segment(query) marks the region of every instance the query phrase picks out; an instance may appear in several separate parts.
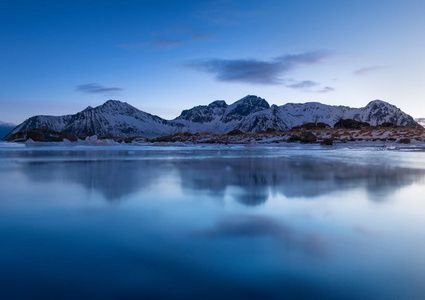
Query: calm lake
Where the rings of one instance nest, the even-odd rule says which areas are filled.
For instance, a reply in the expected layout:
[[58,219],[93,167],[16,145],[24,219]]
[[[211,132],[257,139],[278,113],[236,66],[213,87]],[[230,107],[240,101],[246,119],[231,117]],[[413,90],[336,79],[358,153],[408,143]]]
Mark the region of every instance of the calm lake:
[[392,150],[376,147],[326,147],[306,145],[244,146],[196,146],[174,147],[134,146],[30,146],[0,143],[0,299],[322,299],[425,299],[425,152],[413,149]]

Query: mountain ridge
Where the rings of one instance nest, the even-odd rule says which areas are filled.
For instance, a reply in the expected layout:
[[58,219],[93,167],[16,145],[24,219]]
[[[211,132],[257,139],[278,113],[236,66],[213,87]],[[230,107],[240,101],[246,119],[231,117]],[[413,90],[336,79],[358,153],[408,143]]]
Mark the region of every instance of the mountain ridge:
[[381,125],[385,123],[400,126],[419,127],[420,125],[410,116],[391,104],[381,100],[370,101],[365,107],[353,108],[346,106],[327,105],[317,102],[295,103],[287,103],[281,106],[271,105],[264,99],[253,95],[248,95],[229,105],[223,100],[216,100],[207,105],[200,105],[185,110],[175,119],[167,120],[140,110],[129,104],[118,100],[109,100],[99,106],[93,107],[89,106],[85,109],[75,114],[60,116],[49,116],[39,115],[31,117],[20,124],[7,136],[5,140],[10,140],[13,135],[31,129],[43,129],[58,132],[63,132],[83,138],[89,136],[96,135],[104,137],[130,137],[139,136],[151,138],[183,132],[196,133],[202,132],[219,133],[226,133],[236,129],[246,132],[260,132],[268,129],[285,130],[308,123],[325,123],[332,127],[337,122],[342,119],[352,119],[362,122],[366,122],[373,126]]

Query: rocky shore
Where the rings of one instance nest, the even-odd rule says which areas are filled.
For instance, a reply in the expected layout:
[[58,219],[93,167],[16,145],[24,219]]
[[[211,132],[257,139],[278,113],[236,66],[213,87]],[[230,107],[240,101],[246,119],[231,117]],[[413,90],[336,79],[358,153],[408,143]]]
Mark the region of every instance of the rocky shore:
[[425,143],[425,128],[395,127],[391,128],[385,127],[371,127],[369,128],[354,129],[336,128],[309,129],[299,128],[286,131],[276,131],[272,130],[259,133],[246,133],[235,131],[230,132],[227,134],[196,133],[197,134],[183,133],[165,136],[151,140],[149,142],[165,142],[169,143],[178,142],[200,143],[223,144],[237,144],[260,143],[282,143],[284,142],[293,143],[297,142],[302,143],[316,143],[324,145],[331,145],[334,143],[357,142],[390,142],[406,144],[415,143]]
[[[178,143],[176,142],[189,143],[223,144],[282,143],[312,143],[326,145],[333,145],[333,143],[360,142],[385,142],[407,144],[416,144],[425,143],[425,129],[422,127],[380,126],[376,127],[370,126],[356,126],[360,124],[335,124],[335,128],[330,128],[328,125],[319,123],[316,124],[308,123],[304,125],[295,127],[291,130],[281,131],[269,129],[267,131],[254,133],[245,133],[239,130],[233,130],[225,134],[203,133],[191,133],[187,132],[164,136],[152,139],[138,136],[134,137],[108,137],[96,136],[96,140],[109,140],[115,143]],[[64,133],[61,133],[45,129],[37,130],[30,129],[11,136],[8,140],[15,142],[24,142],[28,141],[41,142],[58,142],[67,141],[74,142],[81,140],[90,139],[90,137],[79,137]]]

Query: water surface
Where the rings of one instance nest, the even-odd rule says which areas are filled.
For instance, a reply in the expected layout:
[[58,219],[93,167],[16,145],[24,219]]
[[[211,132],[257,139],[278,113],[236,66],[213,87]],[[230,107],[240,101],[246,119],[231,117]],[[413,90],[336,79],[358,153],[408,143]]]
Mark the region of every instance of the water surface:
[[185,147],[115,146],[104,147],[72,146],[37,147],[2,143],[0,150],[0,299],[218,299],[225,298],[250,299],[425,299],[425,288],[422,282],[425,275],[425,203],[425,153],[420,151],[386,150],[382,148],[325,148],[318,146],[189,146]]

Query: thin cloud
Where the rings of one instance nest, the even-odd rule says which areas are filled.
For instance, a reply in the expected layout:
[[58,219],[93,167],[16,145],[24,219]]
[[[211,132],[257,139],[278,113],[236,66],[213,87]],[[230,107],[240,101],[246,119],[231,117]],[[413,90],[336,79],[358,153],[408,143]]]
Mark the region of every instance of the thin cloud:
[[129,43],[117,44],[116,46],[120,48],[131,49],[139,49],[148,47],[151,44],[148,42],[138,42],[134,43]]
[[214,38],[216,34],[211,32],[195,32],[191,34],[191,40],[197,41],[208,40],[213,39]]
[[182,45],[185,41],[181,39],[177,39],[161,38],[162,39],[157,39],[151,42],[152,47],[156,49],[167,49],[175,47]]
[[105,87],[98,84],[92,83],[88,84],[85,84],[79,85],[74,89],[77,91],[85,93],[95,93],[93,94],[105,93],[118,92],[124,90],[123,88],[113,87]]
[[282,68],[280,62],[270,62],[254,60],[225,60],[215,59],[201,62],[197,62],[185,65],[185,66],[196,70],[214,74],[215,78],[220,81],[237,82],[242,82],[262,84],[276,84],[280,83],[279,76],[282,72]]
[[288,67],[293,65],[296,64],[302,64],[300,63],[309,64],[316,64],[322,62],[324,59],[329,57],[329,53],[324,51],[315,51],[311,52],[307,52],[299,54],[294,54],[281,56],[277,58],[276,59],[276,60],[281,61],[287,64]]
[[335,91],[335,88],[327,86],[328,87],[325,87],[322,89],[315,92],[322,93],[326,93]]
[[306,92],[321,93],[326,93],[331,92],[336,90],[332,87],[327,86],[323,88],[318,90],[316,90],[311,88],[319,86],[319,83],[309,80],[304,80],[306,81],[302,81],[290,84],[286,84],[286,87],[290,88],[295,89]]
[[213,74],[216,80],[228,82],[238,82],[259,84],[270,85],[283,83],[281,76],[286,74],[295,69],[304,65],[311,65],[320,63],[329,56],[329,54],[321,51],[309,52],[298,54],[281,56],[270,61],[266,61],[251,59],[237,59],[233,60],[215,59],[193,62],[185,65],[186,67],[212,74]]
[[159,38],[161,39],[156,39],[151,41],[145,42],[127,43],[119,44],[115,45],[120,48],[131,49],[142,49],[146,48],[155,49],[168,49],[182,45],[185,41],[181,39],[180,39]]
[[367,67],[359,69],[354,71],[353,74],[358,75],[366,75],[373,72],[382,70],[385,67],[381,66],[374,66],[372,67]]
[[302,81],[297,83],[286,85],[287,87],[295,89],[308,89],[315,86],[319,85],[319,84],[310,80],[305,80],[307,81]]

